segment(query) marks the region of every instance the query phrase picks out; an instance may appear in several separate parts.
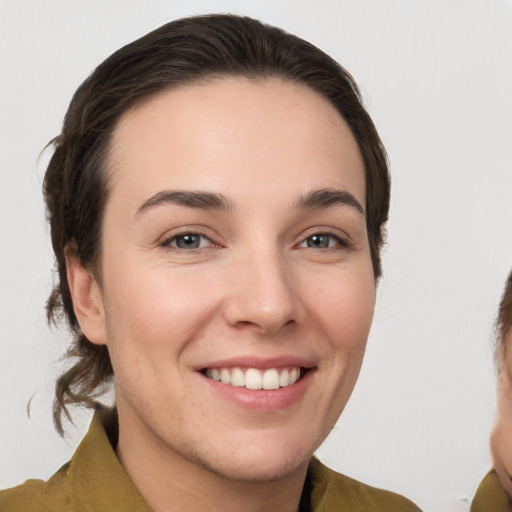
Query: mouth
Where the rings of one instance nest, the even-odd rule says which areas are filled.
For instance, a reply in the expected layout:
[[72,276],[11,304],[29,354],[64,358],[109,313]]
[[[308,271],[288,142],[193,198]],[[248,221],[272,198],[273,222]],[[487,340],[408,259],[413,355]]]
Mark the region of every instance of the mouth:
[[289,367],[281,367],[262,369],[247,367],[248,368],[235,367],[204,368],[200,372],[208,378],[218,382],[236,387],[245,388],[251,390],[276,390],[290,386],[300,381],[310,369],[298,366],[291,366]]

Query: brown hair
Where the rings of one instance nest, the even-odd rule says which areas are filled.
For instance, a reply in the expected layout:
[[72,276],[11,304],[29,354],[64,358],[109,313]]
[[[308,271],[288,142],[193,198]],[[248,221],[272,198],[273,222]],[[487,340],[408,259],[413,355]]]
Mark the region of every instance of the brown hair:
[[375,280],[381,275],[380,249],[383,243],[384,225],[388,217],[390,186],[386,153],[373,123],[365,109],[357,86],[350,74],[331,58],[313,45],[278,28],[272,27],[250,18],[231,15],[209,15],[181,19],[168,23],[120,49],[100,64],[77,90],[66,114],[61,134],[52,141],[54,152],[47,169],[43,186],[58,274],[58,282],[47,303],[48,319],[55,321],[63,312],[74,335],[74,340],[67,354],[77,361],[57,380],[54,407],[54,420],[57,430],[62,434],[62,413],[70,420],[67,405],[80,404],[91,407],[114,376],[107,348],[90,343],[80,330],[74,311],[66,274],[65,247],[73,247],[82,264],[93,272],[100,283],[101,227],[104,208],[109,195],[109,186],[105,170],[111,136],[116,124],[125,112],[166,88],[219,76],[241,76],[252,78],[277,77],[309,86],[331,102],[348,124],[357,142],[365,164],[366,186],[366,220]]
[[497,349],[497,354],[498,361],[502,361],[504,359],[508,349],[507,345],[505,342],[505,338],[512,326],[512,270],[507,279],[498,310],[498,315],[496,323]]

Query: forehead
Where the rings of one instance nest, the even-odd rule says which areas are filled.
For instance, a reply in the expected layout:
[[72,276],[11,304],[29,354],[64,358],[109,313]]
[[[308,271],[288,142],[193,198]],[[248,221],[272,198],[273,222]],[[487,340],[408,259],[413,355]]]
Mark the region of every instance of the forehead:
[[193,83],[164,91],[123,115],[114,131],[111,149],[110,169],[113,177],[114,189],[118,186],[149,189],[157,186],[218,188],[223,180],[232,187],[245,180],[255,186],[259,184],[271,184],[279,179],[289,180],[305,190],[314,186],[350,188],[364,205],[364,167],[358,146],[343,118],[328,100],[307,86],[277,79],[254,80],[240,77],[212,79],[207,83]]

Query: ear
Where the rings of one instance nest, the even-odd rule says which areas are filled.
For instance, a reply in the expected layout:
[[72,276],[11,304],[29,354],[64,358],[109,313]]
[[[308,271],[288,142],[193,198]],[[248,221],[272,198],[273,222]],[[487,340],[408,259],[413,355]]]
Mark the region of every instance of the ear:
[[103,345],[107,343],[107,333],[101,288],[92,273],[84,268],[78,256],[76,249],[70,245],[65,248],[65,254],[67,270],[67,277],[75,314],[82,331],[89,341],[99,345]]

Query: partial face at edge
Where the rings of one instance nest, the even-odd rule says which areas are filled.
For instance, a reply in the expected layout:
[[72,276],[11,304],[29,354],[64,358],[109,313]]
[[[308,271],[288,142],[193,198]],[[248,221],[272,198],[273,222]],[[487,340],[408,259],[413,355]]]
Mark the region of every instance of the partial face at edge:
[[512,353],[511,349],[512,341],[512,329],[509,328],[504,337],[503,342],[507,349],[503,354],[501,359],[498,363],[499,368],[497,398],[497,411],[496,418],[491,437],[491,450],[495,469],[504,488],[512,499]]
[[[103,228],[102,278],[100,313],[104,331],[92,341],[108,344],[114,370],[121,429],[172,459],[188,461],[231,479],[277,479],[303,466],[330,431],[347,402],[358,375],[373,314],[375,287],[364,214],[365,196],[364,165],[356,143],[346,123],[329,102],[305,86],[274,80],[255,82],[237,77],[169,90],[122,116],[113,137],[111,175],[112,192],[106,207]],[[262,385],[279,389],[249,390]],[[294,374],[303,377],[293,384]]]

